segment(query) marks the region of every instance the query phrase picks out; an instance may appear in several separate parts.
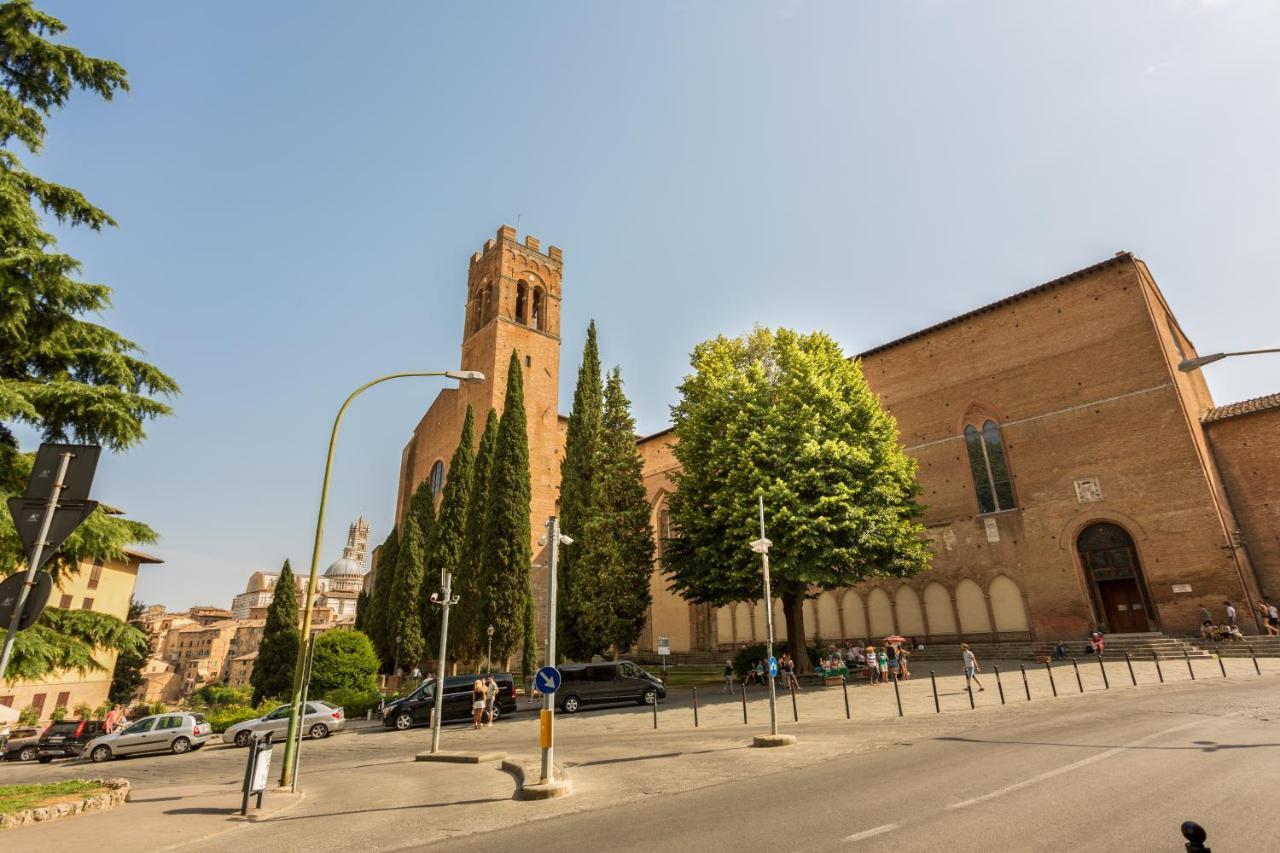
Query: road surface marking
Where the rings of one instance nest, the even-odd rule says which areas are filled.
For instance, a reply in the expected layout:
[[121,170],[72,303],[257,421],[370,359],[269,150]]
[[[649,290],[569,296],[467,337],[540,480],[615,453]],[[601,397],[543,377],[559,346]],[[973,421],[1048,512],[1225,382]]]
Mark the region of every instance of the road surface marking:
[[[946,807],[952,809],[967,808],[1023,789],[1038,783],[1109,758],[1146,743],[1181,730],[1209,722],[1201,718],[1144,736],[1128,744],[1112,748],[1097,754],[996,790],[972,799],[950,804]],[[1215,718],[1219,720],[1245,713],[1241,711],[1228,714]]]
[[899,827],[900,823],[893,823],[862,831],[846,837],[844,841],[849,842],[853,842],[876,836],[893,830]]

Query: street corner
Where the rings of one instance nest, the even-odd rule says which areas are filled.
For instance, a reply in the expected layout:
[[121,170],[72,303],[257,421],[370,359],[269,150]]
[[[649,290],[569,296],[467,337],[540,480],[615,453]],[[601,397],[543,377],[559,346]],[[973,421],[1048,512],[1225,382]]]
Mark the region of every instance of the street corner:
[[512,775],[518,785],[513,798],[519,801],[545,800],[563,797],[572,793],[572,782],[564,767],[557,763],[553,766],[550,779],[545,782],[541,781],[541,768],[537,759],[508,759],[501,762],[500,769]]
[[421,762],[432,762],[462,764],[480,764],[501,761],[507,758],[507,753],[500,751],[467,752],[462,751],[439,751],[435,752],[420,752],[415,755],[415,760]]
[[791,746],[797,744],[798,740],[796,736],[787,734],[773,734],[769,735],[757,735],[753,737],[751,747],[764,748],[769,748]]

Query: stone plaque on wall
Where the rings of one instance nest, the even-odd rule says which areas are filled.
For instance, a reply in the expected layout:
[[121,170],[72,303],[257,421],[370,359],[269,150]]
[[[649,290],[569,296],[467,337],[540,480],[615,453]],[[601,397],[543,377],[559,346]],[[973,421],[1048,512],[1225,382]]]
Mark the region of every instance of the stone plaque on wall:
[[1074,482],[1074,486],[1077,499],[1080,504],[1095,502],[1099,502],[1103,500],[1103,496],[1099,478],[1095,477],[1078,478]]
[[988,517],[984,519],[984,523],[987,541],[991,543],[1000,542],[1000,537],[997,523],[995,518]]

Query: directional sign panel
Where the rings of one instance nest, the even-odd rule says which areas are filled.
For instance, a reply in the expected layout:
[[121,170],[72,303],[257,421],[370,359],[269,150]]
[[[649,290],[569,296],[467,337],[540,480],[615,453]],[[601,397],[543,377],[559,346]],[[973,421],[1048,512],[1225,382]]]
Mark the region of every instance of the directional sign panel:
[[776,657],[771,657],[769,661],[769,673],[771,677],[777,677],[778,673],[778,663]]
[[[16,629],[20,631],[30,628],[42,613],[51,595],[52,581],[49,573],[37,572],[33,579],[33,585],[24,604],[22,617]],[[0,584],[0,627],[7,630],[26,579],[26,571],[6,577]]]
[[539,693],[546,695],[554,694],[561,684],[562,680],[561,674],[557,668],[550,666],[544,666],[538,670],[535,676],[535,686]]
[[59,444],[46,443],[39,446],[24,498],[48,500],[64,453],[72,454],[64,479],[60,501],[83,501],[88,499],[101,447],[97,445]]
[[[45,542],[40,564],[44,564],[53,556],[57,549],[92,512],[98,505],[96,501],[83,501],[67,502],[63,501],[56,509]],[[9,499],[8,505],[16,530],[25,553],[29,555],[33,552],[47,507],[47,499],[35,500],[15,497]]]

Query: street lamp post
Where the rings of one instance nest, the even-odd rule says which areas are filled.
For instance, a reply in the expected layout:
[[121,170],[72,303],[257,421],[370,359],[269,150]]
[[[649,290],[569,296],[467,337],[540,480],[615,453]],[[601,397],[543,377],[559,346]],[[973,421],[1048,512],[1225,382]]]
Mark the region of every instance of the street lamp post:
[[449,609],[460,601],[460,595],[451,595],[452,573],[446,573],[443,578],[443,588],[441,594],[431,593],[430,603],[443,607],[437,676],[435,687],[432,736],[430,753],[434,754],[439,751],[439,743],[442,713],[442,698],[444,690]]
[[1217,353],[1184,360],[1177,365],[1180,371],[1189,373],[1208,365],[1227,358],[1247,355],[1280,353],[1280,347],[1246,351]]
[[[546,666],[553,668],[556,664],[557,579],[558,545],[572,545],[574,540],[560,531],[558,518],[552,515],[547,522],[548,534],[541,539],[541,543],[549,544],[547,613]],[[554,696],[550,693],[543,693],[540,720],[540,744],[541,748],[540,785],[552,781],[554,762]]]
[[[760,538],[751,543],[752,550],[761,555],[762,561],[768,664],[772,667],[774,652],[774,631],[772,609],[771,585],[768,557],[768,553],[772,543],[765,535],[763,496],[759,500]],[[774,736],[778,735],[775,679],[771,671],[768,680],[770,720],[770,734]]]
[[491,672],[491,661],[492,641],[495,631],[494,625],[489,625],[486,630],[487,640],[486,667],[486,673]]
[[[328,492],[336,443],[342,419],[347,408],[354,399],[370,387],[393,379],[415,377],[446,377],[465,382],[482,382],[485,378],[482,372],[465,370],[458,371],[406,372],[387,375],[370,381],[358,387],[342,403],[333,422],[324,471],[306,597],[306,602],[300,634],[304,638],[310,635],[321,551]],[[292,785],[294,744],[300,725],[306,647],[306,643],[300,643],[296,661],[288,732],[285,742],[285,749],[280,786],[285,787]]]

